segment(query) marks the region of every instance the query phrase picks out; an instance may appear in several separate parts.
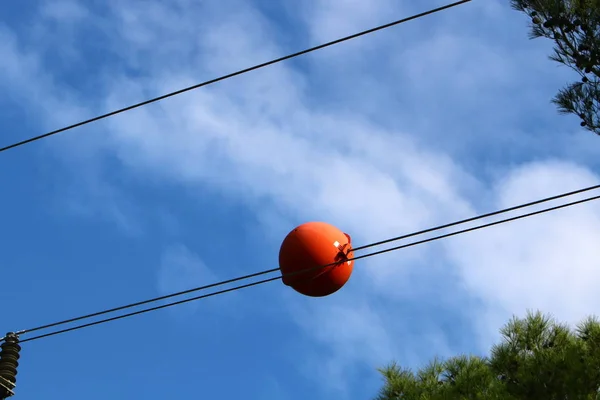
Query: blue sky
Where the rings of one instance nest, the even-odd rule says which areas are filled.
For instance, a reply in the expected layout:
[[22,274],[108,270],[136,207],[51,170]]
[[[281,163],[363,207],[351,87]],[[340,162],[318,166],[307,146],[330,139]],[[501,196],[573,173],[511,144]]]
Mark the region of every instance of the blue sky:
[[[1,154],[2,208],[2,330],[17,330],[277,266],[278,246],[287,232],[302,222],[321,219],[337,225],[361,244],[598,183],[600,139],[579,128],[577,118],[558,115],[549,99],[573,75],[547,59],[548,42],[527,40],[527,19],[509,8],[508,1],[475,0],[470,4],[220,83]],[[598,309],[600,238],[600,205],[588,204],[547,215],[357,262],[353,276],[341,292],[324,299],[305,298],[276,282],[170,309],[24,344],[18,382],[18,399],[191,398],[309,399],[364,399],[374,397],[381,381],[375,369],[393,360],[415,368],[433,357],[468,352],[485,354],[508,317],[534,307],[573,323]],[[317,44],[444,4],[438,1],[349,0],[292,2],[248,1],[61,1],[8,2],[0,7],[0,118],[3,145]]]

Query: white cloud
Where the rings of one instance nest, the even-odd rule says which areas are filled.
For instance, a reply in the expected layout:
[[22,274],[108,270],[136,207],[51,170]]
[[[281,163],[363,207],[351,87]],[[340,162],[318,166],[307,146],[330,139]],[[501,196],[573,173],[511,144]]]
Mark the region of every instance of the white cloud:
[[158,288],[160,293],[164,295],[175,292],[183,291],[192,287],[200,286],[211,283],[217,278],[197,255],[192,252],[185,246],[181,244],[177,244],[171,246],[164,251],[161,260],[161,264],[158,276]]
[[46,2],[41,5],[40,14],[44,18],[61,21],[67,20],[71,22],[81,20],[89,16],[88,10],[80,4],[72,0],[56,0],[51,2]]
[[[358,0],[345,0],[334,2],[323,0],[317,0],[310,3],[304,3],[302,8],[303,18],[307,23],[308,29],[315,45],[330,41],[362,31],[383,23],[391,22],[395,19],[400,19],[401,17],[391,19],[390,15],[395,14],[399,15],[400,11],[397,3],[389,0],[380,0],[376,4],[363,2]],[[369,46],[370,41],[366,38],[358,41],[364,47]],[[355,41],[347,44],[351,46],[356,45]],[[336,53],[336,48],[331,50]]]
[[380,313],[374,310],[364,301],[358,301],[351,304],[335,304],[338,302],[329,302],[331,307],[325,307],[321,304],[313,303],[309,310],[305,309],[306,305],[296,310],[299,324],[314,335],[316,340],[322,345],[307,352],[313,357],[306,357],[304,367],[307,374],[325,376],[334,389],[345,391],[347,387],[348,379],[357,374],[357,369],[366,365],[368,369],[373,369],[385,362],[391,353],[395,353],[398,344],[393,342],[390,332],[386,331],[386,324]]
[[138,236],[144,233],[144,225],[140,219],[140,213],[138,209],[122,191],[97,174],[86,173],[81,171],[87,180],[81,185],[81,179],[77,179],[67,184],[63,184],[53,189],[59,193],[53,207],[60,212],[65,210],[77,217],[92,218],[98,218],[98,210],[103,218],[116,224],[125,235]]
[[[165,295],[190,289],[196,287],[207,285],[218,281],[217,277],[204,263],[200,257],[181,244],[175,244],[167,248],[162,255],[157,277],[157,284],[158,290],[161,295]],[[180,313],[185,309],[185,316],[197,309],[199,302],[191,302],[184,306],[171,309]],[[181,300],[181,298],[177,298],[169,301]]]
[[[563,163],[534,163],[508,171],[509,162],[485,166],[496,172],[495,182],[481,182],[483,170],[468,157],[473,142],[508,151],[516,134],[493,130],[471,131],[474,125],[499,121],[511,127],[519,125],[521,107],[512,96],[494,100],[506,85],[521,87],[533,99],[540,87],[517,79],[525,61],[540,69],[546,59],[529,58],[521,51],[518,63],[508,58],[511,47],[495,46],[487,39],[463,31],[436,33],[410,44],[394,57],[398,43],[377,41],[388,52],[375,62],[356,52],[354,65],[345,59],[328,58],[331,68],[322,74],[341,87],[349,77],[365,76],[365,83],[342,92],[347,97],[324,109],[318,99],[319,90],[296,64],[282,64],[122,115],[101,123],[103,144],[93,139],[64,139],[74,149],[86,142],[92,152],[116,156],[131,175],[221,191],[259,210],[267,229],[281,217],[292,220],[328,220],[352,235],[355,243],[362,244],[475,214],[475,210],[500,208],[589,184],[598,180],[585,168]],[[599,210],[590,205],[447,240],[445,245],[427,245],[358,263],[352,280],[343,291],[318,303],[297,297],[289,301],[307,335],[328,348],[326,353],[313,353],[308,366],[324,365],[322,372],[343,389],[349,382],[353,366],[375,365],[396,357],[414,364],[427,355],[457,351],[436,321],[439,315],[426,315],[425,299],[440,307],[451,305],[456,316],[468,316],[482,333],[481,341],[485,346],[508,314],[539,306],[564,318],[577,318],[598,306],[591,293],[600,278],[590,260],[597,260]],[[0,53],[5,55],[3,87],[29,94],[38,91],[40,98],[61,100],[50,105],[28,98],[32,107],[50,111],[42,113],[43,123],[57,123],[49,109],[68,110],[68,120],[94,110],[94,103],[112,109],[192,83],[281,55],[273,28],[247,3],[237,1],[235,14],[191,7],[193,2],[179,1],[173,9],[154,1],[139,11],[134,3],[111,3],[112,16],[118,19],[113,50],[119,61],[89,107],[76,100],[79,93],[55,82],[51,72],[41,73],[39,56],[21,51],[12,34],[4,32]],[[366,9],[359,2],[327,3],[315,0],[312,14],[303,10],[313,40],[336,37],[385,18],[392,6],[386,1]],[[162,294],[217,280],[198,257],[179,244],[164,253],[157,283]],[[484,301],[481,309],[459,309],[465,300],[474,297]],[[506,23],[484,7],[478,11],[497,27]],[[384,75],[369,76],[366,67],[385,63]],[[78,164],[103,163],[103,158],[79,155]],[[145,69],[139,78],[124,71],[128,68]],[[422,315],[410,317],[402,313],[410,307]],[[275,211],[260,211],[265,198]],[[532,149],[545,158],[543,147]],[[460,148],[464,158],[456,157],[455,148]],[[369,104],[369,114],[357,105]],[[443,125],[450,120],[457,124],[453,128]],[[451,14],[436,20],[450,21]]]
[[[317,374],[326,378],[333,388],[343,392],[347,389],[349,381],[359,377],[366,371],[372,371],[388,363],[392,354],[405,365],[415,366],[423,361],[424,356],[450,355],[448,340],[437,328],[427,331],[413,324],[417,317],[400,302],[391,301],[386,296],[380,297],[384,302],[376,301],[377,295],[350,289],[351,295],[345,296],[341,295],[312,301],[291,301],[291,309],[298,324],[313,336],[319,345],[307,350],[304,367],[307,374]],[[394,312],[394,308],[406,310],[405,314]]]
[[[596,295],[597,288],[600,284],[600,269],[597,261],[600,257],[600,231],[600,204],[592,202],[494,227],[481,232],[446,241],[451,259],[459,269],[469,291],[484,300],[487,309],[478,322],[484,335],[481,341],[488,346],[491,338],[497,338],[497,328],[513,313],[523,314],[526,309],[539,309],[545,312],[552,312],[557,318],[574,324],[589,314],[596,313],[600,303]],[[517,168],[494,188],[497,208],[503,208],[560,193],[598,184],[600,179],[584,168],[564,162],[539,162]],[[597,195],[597,191],[553,203],[559,204],[581,198]]]

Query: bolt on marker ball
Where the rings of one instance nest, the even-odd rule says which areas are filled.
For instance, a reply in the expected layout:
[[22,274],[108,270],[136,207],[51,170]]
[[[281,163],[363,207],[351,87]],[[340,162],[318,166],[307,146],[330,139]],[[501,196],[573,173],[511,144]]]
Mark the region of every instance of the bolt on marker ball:
[[[353,270],[354,261],[348,260],[354,257],[351,244],[351,237],[334,226],[324,222],[308,222],[297,227],[289,233],[283,241],[279,254],[279,268],[283,276],[283,283],[304,295],[314,297],[323,297],[334,293],[344,286],[349,279]],[[285,276],[293,272],[293,276]],[[325,265],[329,265],[324,268],[318,268]]]

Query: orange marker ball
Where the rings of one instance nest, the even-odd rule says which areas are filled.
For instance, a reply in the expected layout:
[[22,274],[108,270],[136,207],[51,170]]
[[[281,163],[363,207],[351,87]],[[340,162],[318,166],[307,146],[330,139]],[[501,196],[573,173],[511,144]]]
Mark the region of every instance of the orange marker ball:
[[[283,241],[279,254],[279,264],[284,283],[303,295],[314,297],[323,297],[334,293],[340,289],[349,279],[353,270],[354,261],[348,261],[353,255],[350,236],[332,225],[322,222],[308,222],[297,227],[289,233]],[[329,265],[324,268],[318,268],[325,265]]]

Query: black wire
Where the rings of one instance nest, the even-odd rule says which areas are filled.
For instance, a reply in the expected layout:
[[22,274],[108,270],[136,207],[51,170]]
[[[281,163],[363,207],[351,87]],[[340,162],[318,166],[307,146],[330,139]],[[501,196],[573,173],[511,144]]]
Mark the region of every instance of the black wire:
[[[323,268],[323,266],[318,267],[266,279],[239,286],[170,303],[109,318],[56,331],[22,340],[20,342],[27,342],[80,329],[137,315],[205,298],[250,287],[269,282],[300,273],[304,273],[317,268]],[[591,197],[536,211],[505,219],[469,228],[398,246],[347,259],[352,261],[366,258],[430,242],[497,225],[560,209],[594,200],[600,199],[600,195]]]
[[277,272],[278,268],[267,270],[215,283],[194,288],[166,295],[117,307],[97,312],[52,323],[40,326],[31,329],[21,330],[16,333],[20,335],[49,328],[90,318],[142,305],[194,292],[209,289],[218,286],[226,285],[227,284],[256,277],[270,273]]
[[[336,44],[387,28],[466,3],[472,0],[463,0],[421,13],[317,46],[223,76],[130,106],[77,123],[60,129],[0,148],[1,152],[32,142],[84,125],[149,104],[201,87],[274,64]],[[185,294],[243,280],[278,271],[278,267],[264,271],[184,291],[94,313],[26,330],[20,331],[19,335],[105,314]],[[281,279],[284,276],[279,276],[183,300],[89,323],[21,340],[25,342],[84,328],[176,305]],[[600,195],[581,200],[494,222],[398,246],[352,258],[349,260],[357,260],[441,239],[551,211],[586,202],[600,198]],[[352,249],[355,251],[385,244],[395,241],[473,221],[556,199],[594,189],[600,186],[591,187],[494,212],[474,217],[460,221],[373,243]],[[311,269],[285,275],[292,275],[307,272]],[[333,263],[316,268],[322,268],[336,264]]]
[[[194,89],[204,86],[270,65],[304,54],[352,39],[370,33],[447,9],[471,1],[469,0],[463,0],[406,18],[339,39],[318,46],[258,65],[193,86],[131,106],[106,114],[57,130],[11,145],[1,148],[0,152],[80,126],[148,104]],[[225,281],[195,288],[175,293],[106,310],[41,326],[34,328],[20,331],[19,334],[23,334],[48,328],[117,311],[185,294],[247,279],[270,273],[276,272],[278,268],[273,269],[248,275]]]
[[81,126],[146,105],[205,86],[271,65],[340,43],[368,34],[394,26],[457,6],[472,1],[470,0],[463,0],[440,7],[389,23],[329,42],[260,64],[232,73],[182,89],[148,100],[123,108],[83,121],[34,137],[0,148],[1,152],[63,132]]
[[[28,329],[16,332],[20,335],[86,319],[131,308],[150,303],[216,287],[248,279],[279,271],[279,267],[242,276],[215,283],[193,288],[178,292],[145,300],[76,317]],[[520,209],[569,196],[600,188],[600,184],[550,197],[539,200],[480,215],[451,223],[431,228],[385,240],[354,248],[354,252],[373,247],[435,231],[489,217]],[[335,264],[335,263],[317,267],[322,269]],[[300,271],[297,273],[304,273],[308,271]]]
[[[170,298],[236,282],[279,271],[279,268],[275,268],[215,283],[194,288],[125,305],[93,313],[48,324],[29,329],[18,331],[20,335],[57,326],[114,312]],[[600,188],[600,185],[596,185],[566,193],[549,197],[539,200],[477,216],[451,223],[408,234],[385,240],[354,248],[353,251],[357,251],[368,248],[408,238],[438,230],[493,216],[546,202]],[[324,268],[335,264],[335,263],[317,267]],[[298,271],[304,273],[308,271]]]
[[594,200],[600,199],[600,195],[575,201],[525,214],[518,216],[505,219],[465,229],[423,240],[411,243],[406,245],[402,245],[371,253],[353,258],[352,260],[357,260],[362,258],[374,256],[408,247],[433,241],[485,228],[529,217],[540,214],[587,202]]
[[238,290],[249,287],[277,280],[281,278],[281,276],[270,278],[231,288],[182,300],[158,306],[125,314],[122,315],[88,323],[44,334],[21,340],[20,343],[31,341],[72,331],[77,330],[96,325],[121,319],[169,307],[217,295]]
[[600,185],[595,185],[589,187],[542,199],[493,212],[473,217],[459,221],[443,225],[396,237],[354,248],[353,250],[357,251],[372,247],[374,247],[418,235],[454,226],[497,215],[546,202],[573,195],[600,188]]

